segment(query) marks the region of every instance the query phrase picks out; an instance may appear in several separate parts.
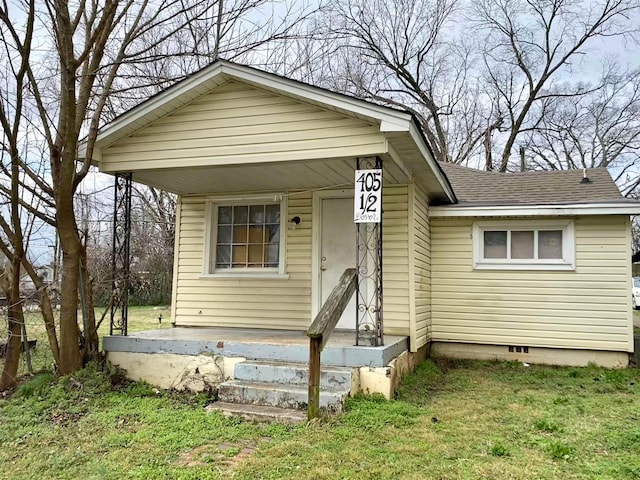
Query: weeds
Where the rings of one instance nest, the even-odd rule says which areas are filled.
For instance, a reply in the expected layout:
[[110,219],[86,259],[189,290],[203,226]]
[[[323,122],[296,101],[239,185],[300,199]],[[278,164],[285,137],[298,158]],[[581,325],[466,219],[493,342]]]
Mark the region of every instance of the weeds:
[[552,442],[547,445],[547,450],[553,459],[558,460],[567,460],[571,458],[575,451],[575,447],[559,442]]
[[546,419],[537,419],[534,423],[534,427],[538,430],[545,433],[555,433],[560,430],[559,426],[555,423]]
[[50,374],[37,375],[19,387],[12,398],[0,400],[0,473],[10,472],[13,480],[36,478],[165,479],[304,479],[489,478],[588,478],[599,479],[640,478],[640,429],[640,370],[609,371],[594,366],[583,368],[524,367],[518,363],[472,362],[426,362],[403,382],[396,401],[388,401],[380,396],[358,396],[348,400],[344,415],[328,422],[293,427],[281,424],[260,425],[206,413],[202,407],[212,398],[206,395],[154,390],[149,384],[124,381],[119,373],[93,364],[71,376],[56,379]]
[[500,443],[496,443],[491,446],[490,453],[492,456],[499,457],[509,456],[509,453],[507,449]]

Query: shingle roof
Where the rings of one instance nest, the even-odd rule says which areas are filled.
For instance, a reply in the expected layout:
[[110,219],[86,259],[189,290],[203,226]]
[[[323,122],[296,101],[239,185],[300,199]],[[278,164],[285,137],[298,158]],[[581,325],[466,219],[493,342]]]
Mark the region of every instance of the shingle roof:
[[622,202],[627,200],[622,195],[606,168],[587,169],[588,183],[582,183],[583,170],[543,171],[532,171],[513,173],[502,173],[482,171],[449,163],[439,163],[450,182],[459,201],[459,206],[544,205]]

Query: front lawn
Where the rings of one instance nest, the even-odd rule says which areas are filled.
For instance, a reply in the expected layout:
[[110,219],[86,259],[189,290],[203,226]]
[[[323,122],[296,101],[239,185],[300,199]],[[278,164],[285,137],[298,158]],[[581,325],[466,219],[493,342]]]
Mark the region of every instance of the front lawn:
[[424,363],[416,374],[405,378],[397,400],[389,403],[373,396],[349,400],[346,413],[331,422],[293,427],[244,423],[203,411],[206,397],[155,391],[141,383],[122,383],[117,375],[108,376],[95,367],[57,382],[50,376],[41,376],[22,386],[13,398],[0,401],[0,478],[190,479],[227,478],[250,479],[371,479],[489,478],[494,479],[640,478],[640,370],[628,369],[526,367],[517,363]]

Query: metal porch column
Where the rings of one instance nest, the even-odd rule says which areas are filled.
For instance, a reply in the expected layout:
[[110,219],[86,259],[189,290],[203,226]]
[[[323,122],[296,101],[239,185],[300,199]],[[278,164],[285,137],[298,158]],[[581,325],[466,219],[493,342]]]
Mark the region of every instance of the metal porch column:
[[[384,346],[383,327],[383,308],[382,227],[382,218],[380,223],[358,223],[356,227],[357,275],[356,298],[357,302],[356,307],[356,345],[365,346]],[[356,170],[382,169],[382,159],[378,157],[356,158]]]
[[116,173],[114,188],[114,206],[112,252],[112,297],[110,321],[110,334],[127,335],[130,272],[130,248],[131,214],[132,172]]

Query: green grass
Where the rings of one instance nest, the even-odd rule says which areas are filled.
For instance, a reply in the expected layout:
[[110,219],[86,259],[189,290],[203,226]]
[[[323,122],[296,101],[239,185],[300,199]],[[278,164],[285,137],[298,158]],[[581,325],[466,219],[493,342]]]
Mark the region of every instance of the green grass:
[[92,366],[72,378],[53,379],[52,375],[37,377],[19,388],[12,398],[0,401],[0,478],[173,479],[426,479],[530,479],[640,479],[640,370],[607,370],[594,367],[580,368],[525,367],[517,363],[461,362],[435,363],[428,361],[403,381],[396,401],[388,402],[378,396],[359,396],[348,401],[346,413],[332,421],[295,427],[245,423],[204,412],[205,396],[157,392],[144,383],[110,383],[120,378]]

